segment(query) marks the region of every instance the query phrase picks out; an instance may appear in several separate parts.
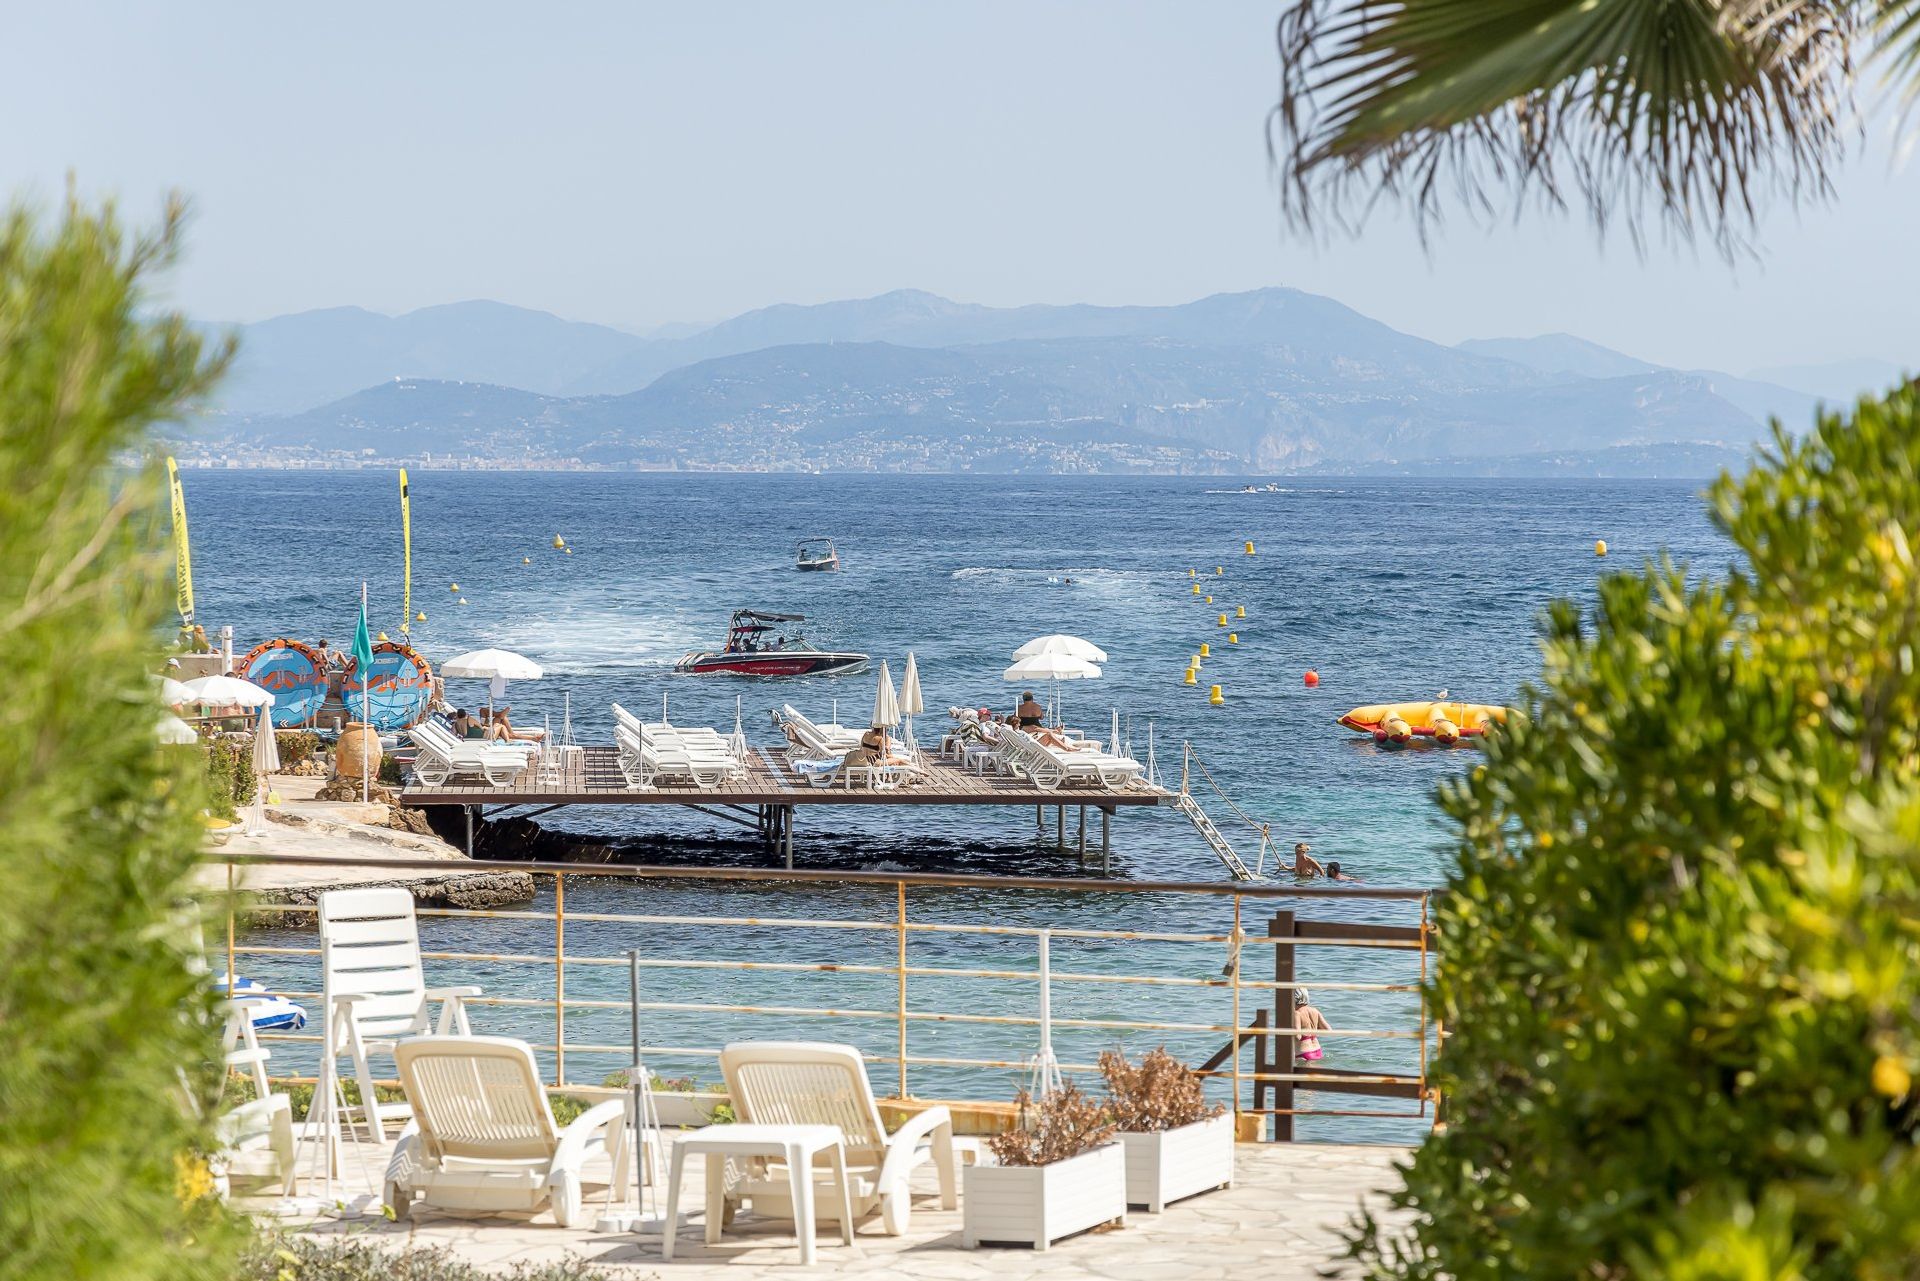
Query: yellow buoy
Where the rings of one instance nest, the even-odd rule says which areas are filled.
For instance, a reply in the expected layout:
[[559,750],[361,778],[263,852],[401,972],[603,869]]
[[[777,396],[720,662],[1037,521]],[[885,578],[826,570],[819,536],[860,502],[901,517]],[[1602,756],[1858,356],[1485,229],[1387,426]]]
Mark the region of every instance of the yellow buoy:
[[1605,557],[1608,553],[1607,543],[1603,540],[1597,540],[1594,546],[1594,552],[1597,557]]
[[573,550],[571,547],[564,548],[565,554],[571,555]]
[[1216,566],[1216,575],[1223,575],[1224,571],[1223,566]]
[[523,564],[531,564],[530,557],[523,556]]
[[450,591],[457,594],[461,590],[459,585],[457,582],[450,585]]
[[1237,644],[1237,633],[1230,633],[1228,639],[1230,644]]
[[376,639],[380,642],[387,642],[389,638],[388,634],[383,630],[378,633]]
[[553,539],[552,546],[556,549],[560,549],[565,547],[564,539],[560,535],[556,534]]
[[1187,685],[1197,685],[1197,680],[1196,671],[1193,667],[1189,666],[1185,672],[1183,683]]
[[403,635],[410,633],[410,623],[402,623],[400,629]]
[[1189,571],[1189,575],[1190,579],[1197,577],[1197,570],[1190,568]]
[[418,611],[416,615],[415,621],[422,622],[427,622],[427,615],[422,611]]
[[1203,642],[1200,648],[1200,653],[1201,657],[1210,657],[1210,648],[1209,644]]
[[1218,626],[1225,627],[1228,623],[1228,619],[1225,613],[1218,614]]
[[1197,596],[1201,594],[1201,590],[1197,582],[1192,585],[1192,594]]
[[1247,541],[1245,544],[1245,554],[1250,556],[1255,554],[1255,546],[1253,541]]
[[1244,606],[1236,606],[1235,617],[1243,619],[1246,617]]
[[1221,685],[1215,684],[1210,687],[1209,702],[1212,705],[1223,705],[1224,699]]
[[1212,604],[1213,602],[1213,598],[1210,594],[1204,597],[1205,603]]

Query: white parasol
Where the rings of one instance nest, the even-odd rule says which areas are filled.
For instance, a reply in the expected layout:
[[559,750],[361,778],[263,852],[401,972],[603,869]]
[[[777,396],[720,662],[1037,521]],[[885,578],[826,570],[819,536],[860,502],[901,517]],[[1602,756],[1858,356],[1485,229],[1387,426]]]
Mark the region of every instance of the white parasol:
[[1101,676],[1101,667],[1086,659],[1062,652],[1044,652],[1032,656],[1021,658],[1003,672],[1003,678],[1008,682],[1027,683],[1045,680],[1054,683],[1055,718],[1058,722],[1058,682],[1063,680],[1096,679]]
[[158,723],[157,729],[160,740],[163,744],[182,745],[198,743],[199,738],[195,731],[183,721],[173,715],[163,715]]
[[260,712],[259,724],[255,731],[251,758],[256,780],[256,794],[243,834],[250,837],[264,837],[268,832],[265,808],[269,789],[268,776],[280,769],[276,737],[271,721],[270,706],[262,705]]
[[194,701],[192,694],[184,683],[169,677],[160,676],[158,682],[162,702],[170,707],[181,707]]
[[914,715],[924,713],[925,709],[916,658],[913,652],[909,650],[901,688],[901,706],[905,723],[903,735],[905,745],[910,755],[918,752],[917,744],[914,737],[912,719]]
[[873,728],[886,729],[898,724],[901,718],[900,704],[887,662],[883,659],[879,670],[874,707],[870,723]]
[[510,651],[488,648],[459,655],[441,664],[440,672],[443,677],[484,679],[489,681],[489,708],[504,699],[508,680],[540,679],[544,671],[538,664],[522,655]]
[[1104,663],[1108,661],[1108,654],[1097,646],[1081,638],[1064,634],[1052,634],[1035,638],[1023,645],[1013,653],[1014,659],[1018,660],[1046,654],[1064,654],[1083,659],[1091,663]]
[[244,679],[225,675],[211,675],[183,683],[181,688],[188,692],[188,702],[214,708],[237,707],[251,708],[272,705],[275,700],[271,692]]

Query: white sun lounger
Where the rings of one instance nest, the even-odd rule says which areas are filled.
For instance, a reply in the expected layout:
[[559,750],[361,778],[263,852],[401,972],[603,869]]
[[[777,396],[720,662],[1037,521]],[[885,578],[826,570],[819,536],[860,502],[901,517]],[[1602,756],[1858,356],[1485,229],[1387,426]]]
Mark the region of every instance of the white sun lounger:
[[491,787],[505,787],[528,767],[530,754],[538,751],[535,745],[513,746],[476,740],[461,740],[430,722],[423,722],[407,731],[419,751],[413,766],[415,775],[425,786],[436,787],[460,777],[483,779]]
[[[951,1113],[945,1106],[929,1106],[889,1135],[882,1121],[858,1050],[848,1045],[805,1042],[757,1042],[726,1045],[719,1060],[734,1110],[742,1122],[765,1125],[832,1125],[844,1135],[846,1160],[856,1219],[880,1210],[887,1235],[904,1235],[910,1218],[908,1179],[914,1167],[932,1160],[938,1180],[942,1210],[956,1209],[957,1197]],[[751,1197],[755,1213],[792,1218],[794,1209],[785,1172],[771,1169],[769,1161],[755,1161],[728,1195],[733,1201]],[[826,1166],[816,1164],[816,1213],[825,1216],[839,1209],[839,1193]]]
[[612,1161],[614,1199],[623,1202],[627,1194],[628,1162],[624,1097],[598,1103],[562,1130],[556,1125],[530,1046],[524,1041],[499,1037],[441,1036],[408,1038],[395,1051],[400,1079],[414,1116],[400,1137],[386,1171],[383,1195],[397,1218],[404,1217],[415,1201],[451,1209],[530,1213],[550,1204],[557,1224],[566,1229],[584,1222],[583,1167],[588,1158],[605,1151]]
[[1111,790],[1125,787],[1141,775],[1142,765],[1131,759],[1093,750],[1068,750],[1050,747],[1022,731],[1003,726],[997,736],[1005,741],[1004,758],[1014,773],[1029,780],[1040,790],[1050,791],[1062,786],[1095,786]]

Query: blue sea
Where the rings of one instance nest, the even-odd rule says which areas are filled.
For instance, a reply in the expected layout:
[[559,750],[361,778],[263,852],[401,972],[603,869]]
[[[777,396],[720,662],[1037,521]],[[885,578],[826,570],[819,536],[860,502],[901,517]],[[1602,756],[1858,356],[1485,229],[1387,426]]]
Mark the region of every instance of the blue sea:
[[[569,699],[577,739],[611,741],[609,703],[731,730],[738,706],[755,743],[777,743],[767,713],[787,701],[816,719],[864,721],[874,698],[874,676],[770,681],[677,677],[670,667],[686,650],[717,645],[736,606],[805,614],[814,642],[919,665],[928,709],[921,740],[936,739],[949,704],[1009,709],[1020,690],[1000,679],[1012,650],[1035,635],[1067,631],[1109,651],[1102,679],[1061,685],[1066,719],[1104,738],[1117,708],[1143,757],[1150,729],[1162,778],[1176,783],[1187,742],[1226,794],[1287,850],[1302,840],[1373,885],[1439,887],[1449,864],[1449,832],[1430,799],[1437,783],[1474,763],[1473,749],[1384,751],[1333,723],[1350,706],[1448,693],[1466,701],[1511,702],[1538,672],[1537,615],[1556,596],[1590,599],[1598,573],[1665,554],[1715,572],[1732,558],[1692,482],[1283,479],[1254,494],[1223,478],[684,475],[616,473],[413,472],[414,643],[433,661],[482,645],[517,650],[544,665],[546,677],[510,688],[515,723],[559,725]],[[397,478],[388,472],[186,472],[200,619],[235,626],[237,649],[276,636],[349,641],[366,581],[374,629],[396,634],[403,615]],[[802,811],[796,859],[810,867],[1074,876],[1080,866],[1036,834],[1031,810],[861,808]],[[914,919],[1078,928],[1227,931],[1229,904],[1172,896],[921,890],[910,896]],[[892,964],[892,933],[569,922],[567,953]],[[697,884],[577,884],[568,911],[892,919],[892,889]],[[890,975],[649,970],[650,1001],[892,1009]],[[743,832],[689,811],[585,809],[542,816],[542,825],[629,842],[635,861],[764,863]],[[1225,1024],[1231,1015],[1221,990],[1067,981],[1055,984],[1056,1018]],[[892,1020],[826,1021],[657,1011],[646,1018],[650,1044],[697,1048],[744,1036],[828,1036],[894,1055]],[[1114,877],[1218,880],[1224,872],[1195,832],[1171,810],[1137,810],[1114,820]],[[1217,977],[1223,945],[1055,940],[1055,970]],[[1032,1052],[1032,1028],[929,1020],[912,1024],[911,1055],[1019,1060]],[[1033,982],[921,976],[909,985],[913,1008],[975,1014],[1031,1013]],[[1032,940],[1015,935],[915,934],[910,965],[1032,969]],[[552,946],[548,922],[427,922],[429,949],[535,953]],[[1062,1058],[1086,1063],[1102,1048],[1168,1046],[1197,1059],[1223,1043],[1223,1034],[1066,1027],[1055,1036]],[[1321,984],[1411,981],[1407,956],[1325,947],[1301,952],[1301,976]],[[1410,1029],[1415,996],[1322,987],[1315,1000],[1337,1029]],[[1018,1072],[911,1067],[914,1093],[1009,1097]],[[1419,1043],[1395,1038],[1328,1038],[1329,1065],[1407,1071]],[[1419,1132],[1410,1121],[1309,1118],[1303,1135],[1387,1140]],[[551,970],[488,963],[480,980],[496,995],[551,996]],[[569,1043],[624,1043],[625,1010],[569,1011]],[[625,1000],[625,971],[582,964],[569,970],[568,997]],[[838,576],[793,571],[796,539],[832,535],[846,564]],[[475,1022],[551,1042],[551,1013],[491,1006]],[[1412,921],[1406,905],[1295,905],[1304,917]],[[313,963],[256,958],[246,969],[284,987],[318,987]],[[1249,864],[1259,837],[1201,785],[1196,793]],[[596,1080],[622,1056],[568,1052],[568,1080]],[[664,1056],[659,1071],[713,1079],[712,1063]],[[1204,641],[1213,648],[1197,688],[1181,684],[1187,660]],[[484,702],[483,683],[452,681],[454,702]],[[311,936],[268,930],[254,942],[311,942]],[[1377,1104],[1305,1095],[1331,1107]]]

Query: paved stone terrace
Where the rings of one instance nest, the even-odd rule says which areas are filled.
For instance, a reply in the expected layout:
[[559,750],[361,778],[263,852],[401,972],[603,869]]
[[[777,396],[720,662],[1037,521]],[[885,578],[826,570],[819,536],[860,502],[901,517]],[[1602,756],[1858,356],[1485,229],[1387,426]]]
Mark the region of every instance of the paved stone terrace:
[[[908,1276],[936,1281],[1020,1281],[1025,1278],[1101,1278],[1107,1281],[1178,1281],[1200,1277],[1288,1281],[1340,1274],[1341,1231],[1363,1202],[1382,1209],[1382,1189],[1397,1185],[1392,1166],[1407,1155],[1403,1148],[1294,1144],[1240,1144],[1235,1187],[1178,1202],[1159,1215],[1130,1211],[1125,1229],[1097,1231],[1062,1240],[1044,1254],[1020,1247],[962,1248],[960,1212],[940,1212],[931,1168],[916,1171],[914,1211],[907,1236],[883,1236],[877,1217],[860,1224],[854,1247],[840,1245],[836,1223],[829,1217],[817,1238],[816,1274],[835,1276]],[[559,1229],[545,1212],[537,1216],[478,1215],[417,1208],[407,1222],[391,1223],[377,1217],[312,1223],[296,1229],[316,1238],[342,1233],[395,1246],[445,1246],[480,1267],[494,1269],[577,1256],[624,1276],[706,1280],[760,1275],[765,1269],[798,1270],[790,1223],[742,1213],[716,1246],[705,1245],[698,1158],[690,1161],[675,1260],[662,1262],[659,1238]],[[589,1183],[588,1211],[597,1213],[604,1190]],[[348,1155],[344,1167],[349,1182],[358,1182],[355,1160]],[[382,1150],[367,1161],[376,1175],[385,1165]]]

